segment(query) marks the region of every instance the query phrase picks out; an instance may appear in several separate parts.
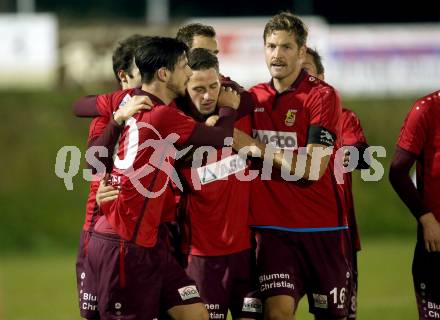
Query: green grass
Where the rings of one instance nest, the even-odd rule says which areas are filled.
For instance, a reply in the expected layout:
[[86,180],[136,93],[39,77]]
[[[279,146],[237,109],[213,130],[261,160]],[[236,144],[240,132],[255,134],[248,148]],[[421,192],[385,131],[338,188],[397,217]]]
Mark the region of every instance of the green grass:
[[[49,255],[45,256],[25,255],[2,256],[0,262],[0,319],[11,320],[62,320],[79,319],[76,297],[74,265],[76,255],[72,252],[68,254]],[[359,255],[360,282],[359,287],[359,320],[385,319],[390,320],[412,320],[417,318],[415,301],[412,287],[411,272],[411,262],[414,242],[410,239],[404,238],[378,238],[365,241],[363,249]],[[300,302],[297,320],[307,320],[313,317],[308,313],[306,299]]]

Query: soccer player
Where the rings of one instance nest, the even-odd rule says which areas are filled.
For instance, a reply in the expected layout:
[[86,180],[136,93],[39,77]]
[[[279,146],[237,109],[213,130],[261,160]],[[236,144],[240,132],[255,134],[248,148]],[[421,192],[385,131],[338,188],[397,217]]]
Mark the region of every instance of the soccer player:
[[190,49],[197,48],[204,48],[210,50],[215,56],[219,53],[215,30],[212,26],[205,25],[198,23],[192,23],[194,24],[189,24],[182,27],[177,31],[176,39],[184,42]]
[[[178,30],[176,37],[177,39],[182,41],[187,44],[190,49],[201,48],[207,49],[216,55],[219,53],[218,44],[216,38],[216,33],[213,27],[211,26],[198,23],[193,23],[191,24],[185,25]],[[220,80],[222,85],[231,87],[238,92],[243,93],[244,89],[238,84],[232,80],[228,77],[220,74]],[[248,100],[244,103],[248,104]],[[245,99],[248,96],[244,96]]]
[[[98,208],[97,209],[95,198],[99,183],[99,181],[91,181],[86,207],[86,213],[85,222],[81,233],[76,265],[77,287],[79,299],[80,314],[83,318],[90,319],[98,318],[96,284],[92,273],[88,271],[84,263],[87,250],[87,245],[92,231],[97,218]],[[114,74],[118,82],[122,89],[134,88],[140,86],[141,82],[139,71],[134,62],[134,51],[141,36],[134,35],[120,42],[114,51],[112,57]],[[100,136],[110,120],[108,117],[99,117],[92,120],[90,125],[88,141],[89,144]],[[136,97],[127,104],[124,114],[117,114],[123,119],[127,119],[142,108],[148,108],[147,101],[142,97]]]
[[[262,307],[260,300],[252,296],[253,289],[251,241],[251,234],[248,226],[250,182],[237,179],[237,174],[244,174],[247,169],[246,161],[228,147],[211,151],[204,161],[194,165],[196,161],[181,165],[179,171],[187,187],[183,194],[182,204],[189,236],[188,243],[190,249],[187,270],[188,275],[196,281],[202,298],[208,310],[211,319],[226,319],[229,308],[234,319],[255,319],[260,316]],[[189,55],[189,65],[193,72],[187,86],[189,105],[188,113],[202,122],[215,113],[220,87],[218,59],[206,49],[198,48],[191,51]],[[251,134],[250,118],[243,118],[235,123],[235,127]]]
[[[182,27],[177,31],[176,39],[185,43],[190,49],[199,48],[203,48],[208,50],[217,55],[219,51],[214,28],[211,26],[205,25],[198,23],[189,24]],[[73,105],[74,114],[79,117],[97,117],[102,115],[101,109],[105,109],[105,107],[97,107],[96,96],[87,96],[76,101]],[[241,93],[245,90],[241,86],[226,76],[220,75],[221,84],[225,86],[231,87],[237,92]],[[129,88],[133,88],[133,86],[128,87],[124,87],[124,89]],[[100,103],[101,105],[105,105],[104,103]],[[132,37],[138,37],[137,35]]]
[[[117,152],[111,177],[111,184],[121,190],[116,200],[101,203],[101,211],[104,215],[99,218],[95,227],[89,244],[88,261],[98,276],[99,287],[98,296],[99,309],[101,318],[109,319],[114,317],[148,319],[158,317],[160,308],[166,309],[173,319],[208,319],[207,312],[200,300],[198,291],[192,280],[187,277],[184,271],[171,256],[163,235],[163,230],[160,226],[164,217],[175,210],[173,193],[170,186],[170,178],[174,180],[173,166],[177,151],[174,146],[191,145],[197,146],[204,145],[222,146],[225,138],[231,134],[236,109],[241,98],[232,90],[222,89],[218,102],[220,118],[215,127],[208,127],[183,114],[176,106],[173,101],[176,97],[184,95],[186,83],[192,73],[187,64],[185,52],[187,48],[182,42],[169,38],[152,37],[143,39],[141,45],[136,49],[135,59],[142,78],[142,88],[116,92],[110,95],[113,108],[117,109],[126,95],[148,95],[155,105],[150,111],[141,111],[127,121],[118,143],[120,147]],[[109,139],[103,146],[113,146],[116,142]]]
[[[438,319],[440,315],[440,279],[439,275],[440,265],[440,198],[438,194],[440,187],[440,90],[417,100],[407,115],[402,127],[390,169],[389,176],[390,182],[397,193],[416,219],[418,224],[417,235],[417,241],[414,254],[412,269],[414,287],[418,306],[419,319]],[[410,170],[415,162],[417,166],[417,190],[410,177]]]
[[[261,301],[253,296],[252,261],[250,247],[250,232],[248,225],[250,183],[237,180],[236,174],[246,172],[247,162],[229,148],[213,151],[203,163],[192,167],[192,160],[177,165],[185,187],[181,202],[180,219],[184,219],[187,239],[184,244],[189,247],[189,258],[187,264],[187,272],[196,282],[202,299],[209,312],[210,319],[227,318],[228,309],[230,309],[234,319],[241,318],[254,319],[261,314]],[[206,49],[196,48],[189,53],[188,60],[193,73],[187,85],[187,97],[185,102],[179,104],[185,112],[198,121],[204,122],[216,112],[217,102],[221,86],[220,81],[218,59]],[[250,118],[244,118],[235,123],[236,127],[250,134]],[[103,190],[97,194],[104,201],[114,198],[119,192],[108,193]]]
[[297,150],[306,156],[304,178],[298,182],[284,180],[278,171],[273,171],[270,177],[257,177],[251,184],[251,204],[252,222],[257,234],[257,267],[259,271],[260,291],[264,300],[265,319],[293,319],[296,304],[304,294],[308,295],[310,311],[318,319],[344,319],[348,313],[347,293],[350,289],[351,263],[347,217],[343,209],[343,190],[337,186],[333,171],[334,165],[333,148],[323,155],[322,151],[329,147],[337,146],[336,142],[340,135],[339,121],[341,110],[337,94],[331,86],[302,70],[301,66],[306,54],[307,28],[299,18],[289,13],[281,13],[271,18],[263,32],[266,62],[272,78],[270,82],[257,85],[249,90],[256,97],[253,109],[253,131],[255,137],[279,150],[293,152],[290,167],[294,168],[299,161]]
[[[352,177],[351,172],[347,172],[344,176],[345,200],[346,208],[348,212],[348,220],[351,236],[353,253],[352,254],[353,259],[352,263],[353,269],[353,285],[351,299],[349,296],[350,305],[348,319],[356,319],[358,281],[357,252],[361,249],[359,233],[355,215],[352,187]],[[356,169],[367,169],[369,166],[364,159],[365,150],[369,147],[366,140],[360,121],[356,114],[352,111],[346,108],[342,108],[341,120],[342,124],[342,145],[356,147],[359,152],[359,160]],[[325,71],[321,57],[317,51],[307,47],[307,54],[302,66],[309,74],[318,78],[323,81],[325,77]]]

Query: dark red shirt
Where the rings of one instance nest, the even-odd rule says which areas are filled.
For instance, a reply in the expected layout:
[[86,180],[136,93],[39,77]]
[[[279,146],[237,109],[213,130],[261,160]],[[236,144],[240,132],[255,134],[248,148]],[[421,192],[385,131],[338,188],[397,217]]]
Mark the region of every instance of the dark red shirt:
[[[281,149],[296,150],[300,147],[305,147],[310,143],[320,143],[310,140],[309,135],[312,127],[326,128],[325,134],[320,138],[325,138],[329,135],[340,136],[340,125],[339,121],[341,110],[339,99],[333,88],[324,82],[303,71],[289,89],[280,94],[275,89],[270,83],[259,84],[249,90],[256,98],[253,114],[253,136],[264,142],[268,142]],[[288,231],[318,231],[347,229],[347,218],[343,210],[343,188],[337,185],[333,170],[335,164],[333,156],[324,174],[319,181],[309,183],[289,182],[282,179],[277,170],[272,170],[272,180],[262,180],[260,176],[251,183],[251,203],[252,223],[257,226],[269,226],[276,229],[288,229]],[[329,141],[335,140],[330,137]]]
[[[175,212],[174,194],[168,177],[173,173],[166,168],[166,163],[173,167],[176,151],[173,144],[182,145],[187,141],[195,127],[195,121],[178,110],[174,103],[166,105],[156,100],[152,111],[144,111],[136,114],[128,120],[118,142],[118,148],[111,177],[112,185],[121,189],[116,201],[101,203],[101,209],[110,224],[120,237],[126,240],[132,240],[139,245],[147,247],[153,247],[157,240],[158,227],[163,218],[163,214],[169,212]],[[99,106],[100,97],[110,102],[112,106],[119,106],[127,93],[133,96],[136,89],[120,91],[109,97],[98,96],[97,101]],[[167,143],[162,140],[175,135],[175,139]],[[151,157],[157,157],[155,162]]]
[[[250,181],[240,181],[236,174],[247,174],[247,166],[246,159],[241,158],[234,152],[222,154],[222,149],[217,149],[215,157],[208,157],[200,166],[194,167],[190,164],[182,166],[180,173],[185,182],[184,201],[185,205],[186,223],[188,230],[190,254],[202,256],[216,256],[230,254],[245,250],[250,248],[250,231],[248,225],[249,211]],[[249,134],[251,130],[250,118],[246,117],[236,122],[235,127]]]
[[440,198],[438,195],[440,188],[440,90],[426,96],[418,100],[413,106],[407,116],[401,129],[397,144],[401,148],[417,156],[417,188],[422,197],[425,206],[432,211],[436,218],[440,221]]

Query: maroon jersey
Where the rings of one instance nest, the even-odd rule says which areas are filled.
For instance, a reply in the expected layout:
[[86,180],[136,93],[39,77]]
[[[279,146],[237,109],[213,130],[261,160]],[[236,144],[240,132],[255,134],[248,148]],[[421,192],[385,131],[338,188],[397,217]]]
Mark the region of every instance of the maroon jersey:
[[[97,218],[93,216],[96,211],[96,196],[97,190],[99,186],[99,181],[91,181],[90,184],[88,198],[87,196],[86,211],[85,222],[83,226],[83,230],[89,230],[94,221],[95,223]],[[100,116],[102,117],[97,117],[93,119],[90,125],[89,130],[89,135],[87,141],[88,143],[97,137],[101,135],[107,125],[109,121],[109,118]]]
[[[350,110],[343,107],[341,117],[342,137],[341,141],[342,145],[351,146],[362,144],[367,144],[367,141],[360,123],[360,121],[356,114]],[[348,217],[348,222],[351,233],[354,249],[358,251],[361,249],[359,231],[356,221],[353,197],[352,188],[352,174],[350,172],[344,174],[345,201]],[[362,157],[361,153],[358,157]]]
[[[250,90],[256,98],[253,114],[253,136],[265,143],[269,143],[277,148],[287,150],[296,150],[300,147],[305,147],[309,144],[335,145],[336,138],[340,135],[340,125],[339,121],[341,110],[339,99],[333,88],[324,82],[302,71],[297,79],[290,88],[282,93],[278,93],[270,82],[257,85]],[[337,185],[334,175],[334,155],[330,160],[327,170],[319,181],[307,183],[284,181],[277,170],[273,170],[271,179],[263,180],[260,175],[251,185],[251,209],[254,225],[292,231],[319,231],[347,229],[347,219],[342,207],[343,189]]]
[[[234,152],[222,154],[222,149],[217,149],[217,153],[215,158],[208,159],[199,166],[185,165],[179,170],[187,188],[184,198],[187,231],[189,239],[190,254],[201,256],[215,256],[232,254],[250,248],[250,231],[248,227],[250,187],[250,181],[240,181],[235,174],[239,172],[243,174],[247,169],[246,159],[241,158]],[[235,127],[250,134],[250,118],[246,117],[236,122]]]
[[[185,143],[195,128],[195,121],[178,110],[173,101],[167,106],[155,98],[153,110],[138,113],[128,120],[119,140],[119,146],[116,156],[112,173],[112,185],[120,188],[119,196],[115,201],[101,203],[101,210],[106,216],[108,221],[121,238],[133,241],[139,245],[146,247],[153,247],[157,240],[157,231],[164,214],[175,211],[174,195],[169,178],[173,173],[174,158],[176,153],[173,143],[179,146]],[[127,95],[134,96],[137,89],[131,89],[104,96],[114,108],[120,105]]]
[[424,204],[432,211],[436,218],[440,221],[440,198],[437,191],[440,190],[440,90],[418,100],[413,106],[407,116],[401,129],[397,144],[400,148],[417,155],[417,186],[418,190],[422,195]]
[[[100,136],[104,131],[110,120],[112,115],[119,107],[124,105],[131,97],[129,93],[133,90],[127,91],[122,90],[114,93],[99,95],[93,98],[96,108],[101,116],[94,118],[91,123],[89,129],[89,135],[87,141],[88,145],[93,140]],[[87,197],[85,222],[83,228],[84,230],[88,230],[93,223],[94,215],[96,211],[96,195],[99,185],[99,181],[92,181],[90,184],[88,197]],[[120,100],[118,104],[118,100]]]

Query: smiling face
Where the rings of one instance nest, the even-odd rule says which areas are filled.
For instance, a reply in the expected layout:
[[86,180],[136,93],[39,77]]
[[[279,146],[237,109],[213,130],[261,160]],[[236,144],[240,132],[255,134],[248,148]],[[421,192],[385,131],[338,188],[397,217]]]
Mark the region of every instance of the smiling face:
[[301,67],[305,54],[305,47],[298,47],[293,33],[290,33],[284,30],[275,30],[265,38],[265,54],[267,66],[271,75],[274,79],[281,80],[291,77],[293,75],[298,73]]
[[215,110],[220,90],[220,85],[219,74],[215,68],[209,68],[211,69],[193,71],[193,74],[190,79],[187,86],[187,90],[192,101],[196,108],[201,114],[206,115],[212,114]]

